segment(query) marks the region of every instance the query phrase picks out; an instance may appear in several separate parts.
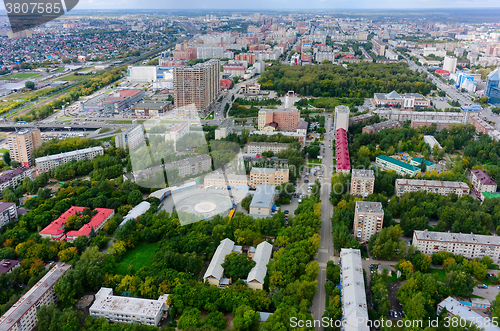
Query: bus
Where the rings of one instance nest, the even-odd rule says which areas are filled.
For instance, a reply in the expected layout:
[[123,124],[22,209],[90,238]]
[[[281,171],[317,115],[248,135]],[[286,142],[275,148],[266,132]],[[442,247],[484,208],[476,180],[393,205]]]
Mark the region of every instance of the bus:
[[235,212],[235,209],[231,209],[228,216],[229,218],[229,222],[233,216]]

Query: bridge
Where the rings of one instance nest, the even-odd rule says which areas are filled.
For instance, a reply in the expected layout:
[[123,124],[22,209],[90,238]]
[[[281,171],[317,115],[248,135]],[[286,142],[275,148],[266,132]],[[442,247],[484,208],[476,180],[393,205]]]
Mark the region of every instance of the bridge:
[[126,129],[132,127],[132,124],[111,124],[103,122],[89,122],[74,124],[76,123],[61,123],[63,124],[50,123],[50,122],[42,124],[37,122],[29,123],[22,123],[0,122],[0,130],[5,131],[14,131],[22,129],[34,128],[38,128],[42,131],[46,131],[54,129],[60,131],[65,130],[69,131],[75,129],[84,130],[96,130],[100,128],[119,129],[121,128]]

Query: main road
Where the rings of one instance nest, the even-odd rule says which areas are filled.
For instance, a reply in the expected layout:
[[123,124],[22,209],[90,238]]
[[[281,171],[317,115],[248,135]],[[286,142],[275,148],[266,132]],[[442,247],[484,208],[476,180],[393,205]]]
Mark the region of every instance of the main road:
[[[331,181],[330,177],[333,173],[333,153],[332,148],[328,148],[332,138],[330,131],[332,120],[331,115],[325,115],[325,125],[326,131],[323,142],[324,143],[325,155],[323,159],[323,181],[321,187],[321,217],[322,223],[320,231],[321,240],[320,241],[321,246],[318,252],[317,258],[320,268],[319,275],[317,280],[318,284],[318,290],[314,296],[311,309],[312,315],[315,320],[321,320],[325,309],[326,292],[324,287],[326,280],[326,266],[328,261],[333,259],[333,242],[331,220],[333,209],[330,200]],[[318,330],[324,329],[319,326]]]

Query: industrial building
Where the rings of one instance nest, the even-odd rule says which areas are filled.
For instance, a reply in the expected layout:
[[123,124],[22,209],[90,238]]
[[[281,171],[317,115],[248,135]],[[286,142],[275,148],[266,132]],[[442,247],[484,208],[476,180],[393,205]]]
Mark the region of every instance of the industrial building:
[[110,321],[130,324],[136,322],[140,324],[147,325],[157,326],[163,317],[167,314],[169,307],[166,302],[169,295],[165,294],[161,296],[156,300],[144,299],[140,298],[115,296],[112,289],[103,287],[95,294],[95,300],[89,310],[90,315],[99,318],[104,318]]
[[416,247],[420,252],[429,256],[435,253],[442,251],[450,252],[456,255],[461,255],[469,259],[481,258],[487,256],[493,259],[494,263],[500,262],[500,237],[496,235],[482,235],[467,233],[434,232],[426,230],[421,231],[419,230],[414,230],[412,245]]
[[374,170],[354,169],[352,170],[351,185],[350,190],[352,195],[359,196],[365,198],[369,195],[373,194],[374,190],[375,179]]
[[74,160],[78,161],[83,160],[92,160],[97,157],[104,155],[104,150],[102,146],[97,146],[84,149],[42,157],[35,159],[36,168],[38,172],[43,172],[48,171],[55,168],[60,165],[65,164]]
[[381,230],[383,225],[384,213],[381,202],[372,202],[356,201],[354,221],[353,225],[355,237],[357,239],[360,241],[368,241],[370,237]]
[[175,67],[173,70],[174,96],[174,103],[176,108],[182,108],[193,104],[197,111],[204,112],[211,108],[219,96],[220,88],[220,61],[213,59],[206,62],[197,64],[193,66],[185,66]]
[[367,323],[369,319],[366,298],[366,292],[363,273],[363,269],[361,257],[361,253],[359,249],[346,248],[342,248],[340,254],[341,304],[342,302],[342,331],[369,331],[370,329]]
[[395,192],[396,196],[401,197],[405,193],[409,192],[424,191],[428,193],[434,193],[443,195],[456,194],[460,197],[470,194],[470,188],[465,182],[451,181],[427,180],[403,179],[396,179],[395,188]]
[[28,331],[33,329],[36,327],[37,319],[36,311],[43,305],[49,305],[57,302],[58,296],[54,293],[53,288],[55,284],[71,267],[70,265],[56,263],[47,273],[4,314],[0,318],[0,330],[5,331]]
[[289,182],[289,169],[260,168],[253,167],[250,172],[249,182],[251,188],[255,188],[261,185],[267,184],[270,185],[275,185],[277,186]]
[[34,164],[34,160],[33,151],[38,148],[41,147],[42,143],[41,134],[39,129],[30,128],[32,129],[23,129],[19,131],[13,132],[8,135],[8,142],[10,154],[11,159],[18,162],[23,166],[29,167]]
[[141,89],[130,89],[126,90],[119,90],[114,92],[107,98],[102,101],[103,112],[108,113],[119,113],[134,105],[144,98],[145,92]]
[[421,172],[421,169],[417,167],[404,162],[385,155],[381,155],[376,158],[376,167],[380,167],[386,170],[392,170],[403,176],[407,175],[414,176]]
[[250,205],[250,209],[249,214],[255,217],[270,216],[272,211],[272,208],[274,204],[276,196],[276,186],[274,185],[263,184],[258,186],[253,197]]

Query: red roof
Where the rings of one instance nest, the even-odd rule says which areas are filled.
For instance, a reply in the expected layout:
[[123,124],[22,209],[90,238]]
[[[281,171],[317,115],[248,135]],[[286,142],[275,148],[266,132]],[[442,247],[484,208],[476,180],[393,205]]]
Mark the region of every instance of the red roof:
[[439,74],[449,74],[449,71],[445,70],[437,69],[434,71]]
[[230,82],[232,81],[228,79],[224,79],[220,81],[220,88],[230,88],[232,82]]
[[348,147],[347,136],[346,130],[340,127],[336,132],[336,161],[337,169],[341,169],[350,170],[350,163]]
[[[81,207],[73,206],[65,212],[58,218],[52,222],[39,233],[41,235],[49,235],[53,237],[57,237],[59,239],[64,233],[63,229],[66,222],[67,218],[77,213],[82,213],[86,207]],[[84,225],[80,230],[76,231],[69,231],[67,235],[73,237],[77,237],[83,235],[90,235],[90,229],[92,226],[95,230],[99,224],[114,211],[113,209],[101,208],[94,209],[98,212],[91,220],[88,224]]]

